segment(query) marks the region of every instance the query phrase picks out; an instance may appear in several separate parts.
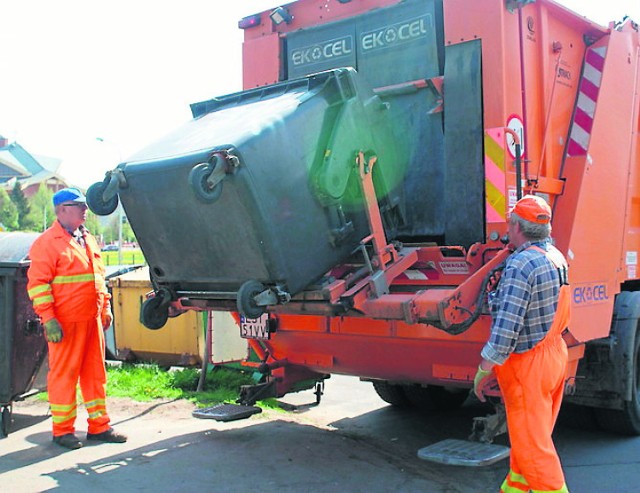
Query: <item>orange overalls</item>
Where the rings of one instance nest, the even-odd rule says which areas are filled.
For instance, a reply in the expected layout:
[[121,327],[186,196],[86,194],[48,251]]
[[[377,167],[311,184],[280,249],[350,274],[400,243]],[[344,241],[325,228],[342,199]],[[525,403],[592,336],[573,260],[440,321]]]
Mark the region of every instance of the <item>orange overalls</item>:
[[[560,461],[552,440],[552,433],[561,405],[568,360],[567,347],[561,335],[568,326],[570,315],[570,293],[568,284],[563,284],[560,289],[556,313],[551,327],[545,337],[530,350],[523,353],[512,353],[502,366],[495,365],[494,369],[504,401],[507,415],[507,423],[511,446],[510,470],[500,489],[503,493],[525,492],[568,493]],[[563,258],[555,258],[546,254],[558,269],[567,268]],[[532,246],[539,251],[548,253],[538,247]]]
[[57,221],[33,243],[29,253],[31,263],[28,273],[28,292],[33,305],[43,324],[54,318],[60,322],[64,335],[60,342],[48,344],[49,356],[48,392],[53,424],[53,437],[75,432],[74,424],[77,411],[76,387],[79,382],[88,416],[88,432],[94,434],[101,433],[109,429],[109,419],[105,406],[106,373],[104,355],[105,346],[102,325],[105,312],[109,309],[110,297],[105,285],[105,272],[97,242],[89,233],[84,235],[86,246],[82,247]]

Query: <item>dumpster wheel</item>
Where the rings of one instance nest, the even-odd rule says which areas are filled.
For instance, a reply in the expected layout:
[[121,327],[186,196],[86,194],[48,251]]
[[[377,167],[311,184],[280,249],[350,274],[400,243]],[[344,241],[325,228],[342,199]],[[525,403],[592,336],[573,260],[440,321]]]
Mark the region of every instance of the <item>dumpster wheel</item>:
[[96,182],[88,188],[86,196],[87,198],[87,205],[95,215],[106,216],[114,212],[118,205],[119,201],[117,194],[107,201],[105,201],[103,195],[108,184],[104,182]]
[[259,318],[265,311],[264,307],[256,305],[255,297],[264,291],[267,288],[261,283],[254,280],[250,280],[242,284],[237,294],[237,307],[239,312],[246,317],[252,319]]
[[219,159],[212,163],[201,163],[192,168],[189,174],[189,182],[197,198],[203,202],[208,203],[212,203],[219,199],[222,193],[223,184],[219,176],[216,178],[212,178],[216,171],[224,176],[223,166]]
[[162,296],[157,295],[154,297],[146,300],[141,306],[140,319],[141,323],[147,328],[153,330],[157,330],[163,327],[167,323],[168,317],[168,302],[167,304]]
[[12,410],[10,405],[8,405],[3,407],[0,416],[0,438],[8,437],[11,422]]

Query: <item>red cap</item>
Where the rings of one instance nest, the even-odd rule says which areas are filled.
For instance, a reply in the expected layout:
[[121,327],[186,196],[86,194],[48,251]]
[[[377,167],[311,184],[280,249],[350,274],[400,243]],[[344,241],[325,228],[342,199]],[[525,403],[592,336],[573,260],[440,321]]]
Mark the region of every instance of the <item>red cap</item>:
[[548,224],[551,220],[552,215],[550,206],[543,198],[532,195],[526,195],[520,199],[510,211],[514,213],[523,219],[527,221],[539,224]]

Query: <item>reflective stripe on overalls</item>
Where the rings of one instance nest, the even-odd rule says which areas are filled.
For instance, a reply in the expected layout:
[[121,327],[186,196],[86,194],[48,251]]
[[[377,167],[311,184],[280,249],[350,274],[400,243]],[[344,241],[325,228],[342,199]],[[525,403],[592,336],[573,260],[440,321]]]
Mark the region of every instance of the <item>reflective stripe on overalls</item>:
[[558,269],[561,283],[556,312],[552,325],[545,337],[532,349],[523,353],[512,353],[503,365],[494,367],[506,408],[508,429],[511,445],[510,470],[500,489],[503,493],[523,492],[568,493],[560,461],[552,440],[552,434],[561,404],[567,367],[568,355],[566,346],[561,334],[568,326],[570,315],[570,295],[566,275],[567,267],[563,258],[535,246],[529,247],[541,251]]

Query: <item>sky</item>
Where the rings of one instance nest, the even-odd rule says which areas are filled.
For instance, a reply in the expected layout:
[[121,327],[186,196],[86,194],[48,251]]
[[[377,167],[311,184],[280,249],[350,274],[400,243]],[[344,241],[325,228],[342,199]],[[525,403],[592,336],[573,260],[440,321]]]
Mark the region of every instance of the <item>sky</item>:
[[[62,159],[60,172],[71,184],[87,187],[130,155],[166,134],[191,118],[189,104],[242,90],[241,63],[242,31],[236,27],[241,17],[282,5],[276,0],[60,0],[12,0],[3,3],[0,44],[0,134],[19,143],[33,154]],[[561,4],[603,25],[628,15],[640,23],[640,0],[559,0]]]

